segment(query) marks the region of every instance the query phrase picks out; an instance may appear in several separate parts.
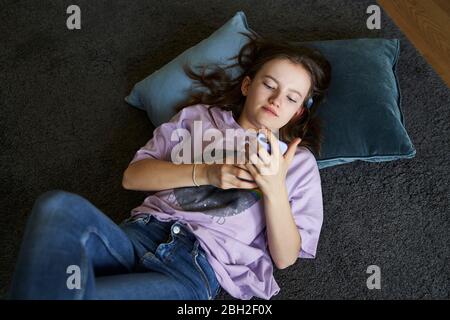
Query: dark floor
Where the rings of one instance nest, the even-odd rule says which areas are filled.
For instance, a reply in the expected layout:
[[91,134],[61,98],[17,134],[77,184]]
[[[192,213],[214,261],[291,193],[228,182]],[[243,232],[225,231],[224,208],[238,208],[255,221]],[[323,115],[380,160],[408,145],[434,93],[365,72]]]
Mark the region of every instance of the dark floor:
[[[122,174],[134,154],[151,136],[153,129],[145,113],[126,104],[123,100],[133,84],[209,35],[241,10],[245,11],[251,28],[264,35],[279,36],[288,41],[319,40],[372,37],[397,38],[401,40],[401,53],[397,69],[403,98],[403,109],[407,130],[417,151],[416,158],[382,163],[357,162],[321,170],[325,217],[317,259],[299,260],[296,265],[275,274],[282,290],[274,299],[424,299],[449,298],[449,149],[450,90],[382,11],[382,30],[368,30],[366,8],[375,1],[210,1],[169,1],[81,0],[76,2],[82,10],[82,30],[68,31],[65,25],[69,1],[1,1],[0,20],[0,70],[1,134],[0,175],[1,179],[0,202],[2,209],[0,216],[0,293],[4,298],[12,274],[25,224],[36,197],[47,190],[61,189],[83,195],[117,223],[145,198],[143,193],[124,190],[121,186]],[[366,268],[373,263],[381,268],[381,290],[368,290]],[[223,291],[219,298],[231,298]]]

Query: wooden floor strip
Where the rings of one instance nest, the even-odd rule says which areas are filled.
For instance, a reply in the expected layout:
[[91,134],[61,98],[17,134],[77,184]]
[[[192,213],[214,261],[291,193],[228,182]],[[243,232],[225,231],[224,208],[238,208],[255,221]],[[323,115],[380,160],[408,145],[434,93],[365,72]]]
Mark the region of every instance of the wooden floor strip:
[[385,11],[414,45],[417,49],[432,66],[450,88],[450,1],[446,0],[378,0],[379,5],[381,5]]

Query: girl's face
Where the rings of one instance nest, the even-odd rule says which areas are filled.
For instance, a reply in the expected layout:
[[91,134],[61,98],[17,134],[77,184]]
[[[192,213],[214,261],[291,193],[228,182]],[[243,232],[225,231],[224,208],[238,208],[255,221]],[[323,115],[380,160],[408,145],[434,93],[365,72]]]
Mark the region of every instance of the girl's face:
[[238,121],[241,127],[245,129],[258,129],[266,127],[274,131],[279,129],[285,125],[295,116],[300,116],[303,111],[303,102],[308,92],[311,85],[310,76],[303,66],[293,63],[287,59],[278,58],[269,61],[258,71],[253,80],[248,76],[244,78],[241,87],[242,93],[246,98],[243,110]]

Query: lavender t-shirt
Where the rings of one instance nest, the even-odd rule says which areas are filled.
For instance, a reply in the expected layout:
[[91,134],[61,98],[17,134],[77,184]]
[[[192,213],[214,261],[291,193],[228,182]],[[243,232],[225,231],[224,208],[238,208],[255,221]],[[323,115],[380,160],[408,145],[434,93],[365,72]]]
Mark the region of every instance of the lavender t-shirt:
[[[258,190],[240,189],[221,189],[211,185],[186,187],[163,190],[149,195],[142,204],[131,211],[132,216],[142,213],[152,214],[161,221],[177,220],[183,222],[196,237],[204,250],[222,288],[235,298],[248,300],[255,296],[264,299],[269,299],[281,291],[273,275],[273,265],[269,251],[266,237],[265,218],[261,194]],[[316,160],[311,151],[304,147],[298,147],[287,173],[286,182],[291,211],[301,236],[302,243],[299,258],[315,258],[323,217],[321,181]],[[154,130],[153,137],[141,148],[136,153],[130,163],[149,158],[172,161],[172,150],[181,140],[170,141],[172,134],[177,129],[185,129],[195,137],[194,122],[201,120],[201,126],[195,125],[195,130],[204,132],[211,127],[226,135],[225,129],[243,130],[233,117],[232,112],[215,107],[208,112],[209,105],[198,104],[186,107],[179,112],[168,122],[161,125]],[[200,144],[202,150],[211,143],[212,139]]]

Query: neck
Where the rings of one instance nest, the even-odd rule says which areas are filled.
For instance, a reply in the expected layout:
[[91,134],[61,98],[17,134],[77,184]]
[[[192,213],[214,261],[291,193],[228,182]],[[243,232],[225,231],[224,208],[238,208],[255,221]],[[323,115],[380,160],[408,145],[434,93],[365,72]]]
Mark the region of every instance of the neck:
[[237,121],[237,122],[244,130],[253,129],[257,131],[259,130],[257,126],[250,122],[245,115],[243,111]]

